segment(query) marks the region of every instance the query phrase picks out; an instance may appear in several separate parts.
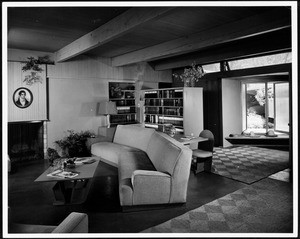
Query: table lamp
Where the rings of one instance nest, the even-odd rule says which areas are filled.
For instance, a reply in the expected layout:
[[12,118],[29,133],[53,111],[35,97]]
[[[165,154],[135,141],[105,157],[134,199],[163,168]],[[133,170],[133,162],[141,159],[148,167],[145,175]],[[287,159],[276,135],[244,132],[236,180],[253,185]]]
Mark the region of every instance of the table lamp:
[[100,102],[99,105],[98,111],[98,115],[106,115],[107,117],[107,128],[110,128],[110,115],[113,114],[117,114],[117,110],[116,103],[111,101],[103,101],[105,102]]

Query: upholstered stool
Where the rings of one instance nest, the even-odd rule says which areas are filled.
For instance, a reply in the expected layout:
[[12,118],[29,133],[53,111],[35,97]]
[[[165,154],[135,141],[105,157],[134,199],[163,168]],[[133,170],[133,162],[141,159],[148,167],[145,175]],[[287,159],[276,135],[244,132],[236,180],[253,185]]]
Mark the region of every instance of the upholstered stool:
[[207,130],[203,130],[200,134],[199,136],[201,137],[208,138],[208,141],[199,142],[198,145],[198,149],[194,149],[193,152],[192,171],[193,169],[195,175],[200,172],[205,171],[211,172],[212,162],[213,153],[214,141],[214,136],[211,131]]

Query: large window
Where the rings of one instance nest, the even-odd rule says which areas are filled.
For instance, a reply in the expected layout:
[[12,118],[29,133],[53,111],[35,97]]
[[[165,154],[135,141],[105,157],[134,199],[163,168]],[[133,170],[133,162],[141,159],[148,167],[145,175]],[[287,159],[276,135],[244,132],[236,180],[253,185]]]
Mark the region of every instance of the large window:
[[244,130],[251,131],[258,133],[265,133],[269,130],[272,129],[279,132],[289,132],[289,86],[287,82],[243,82],[242,86],[244,90],[242,90],[244,99],[243,102],[243,111],[245,115],[244,119]]

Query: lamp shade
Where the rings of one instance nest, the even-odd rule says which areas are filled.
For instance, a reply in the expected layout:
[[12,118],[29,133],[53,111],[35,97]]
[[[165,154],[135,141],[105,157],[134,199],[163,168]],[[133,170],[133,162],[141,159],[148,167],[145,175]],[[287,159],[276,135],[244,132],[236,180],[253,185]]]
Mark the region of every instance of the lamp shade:
[[98,111],[98,115],[104,115],[117,114],[117,110],[116,103],[111,101],[103,101],[105,102],[100,102],[99,104]]

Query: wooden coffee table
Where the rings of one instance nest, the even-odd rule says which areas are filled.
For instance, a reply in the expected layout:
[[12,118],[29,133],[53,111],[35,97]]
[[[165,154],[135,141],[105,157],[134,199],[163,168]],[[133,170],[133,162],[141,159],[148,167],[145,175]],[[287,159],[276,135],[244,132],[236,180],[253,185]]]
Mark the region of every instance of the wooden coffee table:
[[53,205],[57,205],[80,204],[85,202],[91,185],[94,177],[94,175],[100,161],[100,159],[96,157],[90,157],[95,159],[95,162],[88,164],[84,164],[78,165],[74,168],[64,170],[78,173],[77,177],[71,178],[65,178],[46,176],[54,170],[51,166],[37,178],[34,182],[57,182],[53,188],[55,199]]

